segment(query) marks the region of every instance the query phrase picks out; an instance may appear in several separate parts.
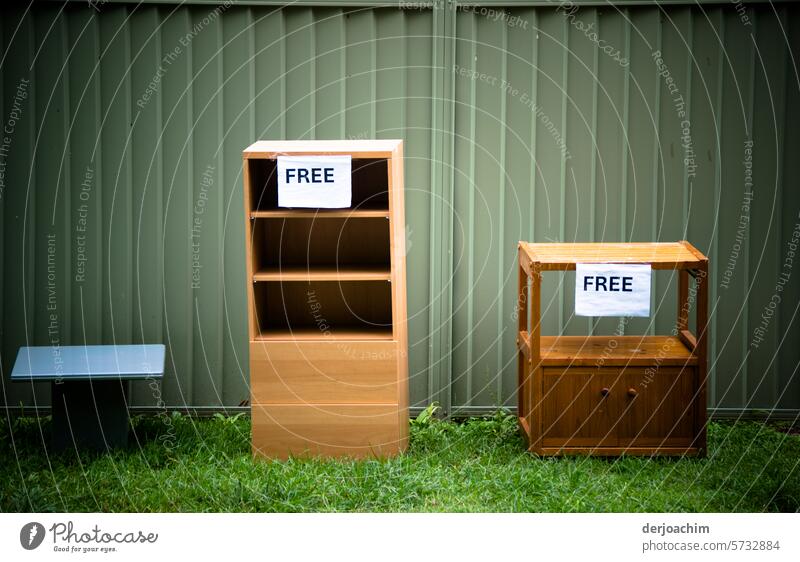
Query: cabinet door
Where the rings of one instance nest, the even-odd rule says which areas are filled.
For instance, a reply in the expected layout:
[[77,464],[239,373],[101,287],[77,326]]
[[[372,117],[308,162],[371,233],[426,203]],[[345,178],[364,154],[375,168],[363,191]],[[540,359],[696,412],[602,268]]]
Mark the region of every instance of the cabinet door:
[[695,371],[694,367],[678,368],[661,367],[657,369],[629,368],[625,369],[622,381],[616,394],[621,410],[621,422],[619,426],[619,447],[683,447],[691,445],[694,437],[694,418],[695,408],[694,383]]
[[621,386],[622,376],[619,370],[610,368],[571,368],[567,369],[553,368],[544,368],[543,373],[543,399],[541,405],[532,404],[533,407],[542,407],[542,447],[592,447],[617,445],[617,425],[620,418],[616,397]]

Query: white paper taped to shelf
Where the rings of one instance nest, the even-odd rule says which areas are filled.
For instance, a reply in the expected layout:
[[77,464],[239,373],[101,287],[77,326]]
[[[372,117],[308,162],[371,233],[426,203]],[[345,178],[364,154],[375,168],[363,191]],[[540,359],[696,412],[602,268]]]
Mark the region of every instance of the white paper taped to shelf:
[[324,156],[309,155],[307,156],[278,156],[277,161],[278,183],[278,207],[325,208],[345,208],[351,206],[351,155]]
[[648,264],[597,264],[577,263],[576,268],[575,311],[576,316],[625,316],[648,317],[650,313],[651,275],[652,267]]

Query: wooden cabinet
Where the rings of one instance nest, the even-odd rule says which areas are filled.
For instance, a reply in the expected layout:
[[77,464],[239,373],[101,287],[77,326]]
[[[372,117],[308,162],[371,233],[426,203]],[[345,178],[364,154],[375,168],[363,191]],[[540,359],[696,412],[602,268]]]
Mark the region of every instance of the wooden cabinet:
[[[530,450],[543,456],[576,453],[602,455],[633,454],[704,454],[706,445],[706,394],[707,259],[686,241],[672,244],[532,244],[521,242],[519,249],[518,405],[520,425],[528,440]],[[544,272],[573,269],[578,262],[595,263],[650,263],[654,269],[676,269],[679,281],[677,323],[670,336],[542,336],[540,325],[540,297],[541,277]],[[696,308],[696,329],[694,333],[688,327],[689,309]],[[696,287],[689,287],[689,276],[695,277]]]
[[[394,455],[406,448],[408,439],[408,394],[402,140],[371,140],[367,141],[260,141],[244,150],[244,173],[250,350],[251,405],[253,424],[253,455],[278,458],[313,455],[364,457]],[[352,202],[348,209],[283,208],[278,206],[277,159],[281,155],[351,155]]]

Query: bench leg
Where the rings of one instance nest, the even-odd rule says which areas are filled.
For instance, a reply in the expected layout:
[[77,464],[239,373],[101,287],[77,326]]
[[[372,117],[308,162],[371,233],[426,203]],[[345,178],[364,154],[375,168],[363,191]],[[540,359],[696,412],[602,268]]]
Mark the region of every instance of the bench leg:
[[52,383],[52,446],[55,451],[71,450],[75,447],[103,451],[126,446],[129,432],[129,419],[127,407],[127,382],[118,380],[99,381],[64,381]]

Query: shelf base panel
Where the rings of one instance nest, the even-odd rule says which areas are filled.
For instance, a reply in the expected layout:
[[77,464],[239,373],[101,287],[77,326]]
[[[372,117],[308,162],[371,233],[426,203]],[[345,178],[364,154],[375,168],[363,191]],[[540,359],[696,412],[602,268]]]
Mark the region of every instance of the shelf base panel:
[[530,450],[530,452],[543,456],[566,456],[573,455],[596,456],[704,456],[704,450],[694,447],[577,447],[566,447],[562,448],[552,447],[544,447],[537,450]]
[[387,328],[371,328],[367,327],[351,328],[334,328],[326,333],[315,327],[305,327],[294,329],[267,329],[256,336],[255,341],[317,341],[321,342],[328,341],[393,341],[393,336],[392,330]]
[[399,426],[400,412],[397,404],[341,405],[303,405],[253,404],[251,408],[252,418],[252,449],[254,457],[262,457],[274,459],[287,459],[293,457],[305,457],[385,458],[396,455],[405,449],[407,441],[402,437]]
[[[684,343],[680,338],[668,336],[541,336],[541,366],[599,367],[620,366],[697,366],[698,358]],[[530,335],[527,331],[519,331],[518,348],[529,355]]]

